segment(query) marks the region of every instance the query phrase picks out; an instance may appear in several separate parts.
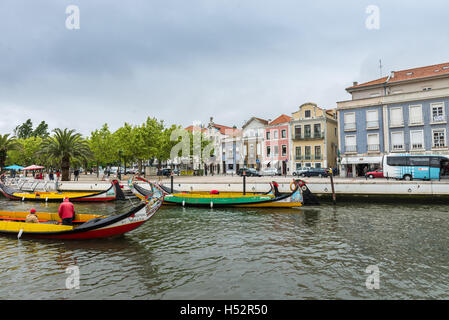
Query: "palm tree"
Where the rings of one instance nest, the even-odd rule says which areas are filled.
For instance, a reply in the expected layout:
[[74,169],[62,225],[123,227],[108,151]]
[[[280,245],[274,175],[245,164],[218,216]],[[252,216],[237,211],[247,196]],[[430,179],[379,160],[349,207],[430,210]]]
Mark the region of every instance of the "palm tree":
[[7,156],[7,152],[10,150],[16,150],[20,148],[20,145],[17,140],[14,136],[10,138],[10,134],[6,134],[2,135],[0,133],[0,171],[2,171],[4,166],[5,166]]
[[48,137],[43,141],[41,153],[59,160],[60,162],[62,173],[62,181],[69,181],[69,175],[70,163],[72,159],[81,159],[83,160],[91,157],[91,152],[89,147],[87,141],[83,139],[81,133],[75,133],[75,130],[64,129],[64,131],[58,128],[53,130],[55,134],[52,136]]

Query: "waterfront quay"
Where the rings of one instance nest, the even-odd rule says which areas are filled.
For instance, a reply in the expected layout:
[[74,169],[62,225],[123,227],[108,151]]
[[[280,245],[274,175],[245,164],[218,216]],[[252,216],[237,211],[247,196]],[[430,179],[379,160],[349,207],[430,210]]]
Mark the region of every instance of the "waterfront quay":
[[[436,180],[426,181],[420,180],[406,181],[391,179],[374,179],[333,177],[334,189],[337,201],[352,200],[359,198],[376,200],[397,199],[411,200],[416,199],[427,199],[449,201],[449,180]],[[291,176],[265,176],[261,177],[245,177],[245,192],[267,192],[270,188],[270,182],[275,181],[279,184],[279,192],[284,193],[290,192],[290,185],[294,179],[301,179],[305,181],[310,191],[317,196],[324,199],[332,198],[332,187],[330,178],[320,178],[316,177],[302,178]],[[193,191],[204,191],[217,190],[221,192],[243,192],[243,177],[235,175],[216,175],[212,176],[173,176],[173,190],[186,192]],[[60,191],[101,190],[109,188],[109,182],[99,179],[93,175],[81,175],[79,181],[59,182]],[[162,183],[167,187],[171,187],[171,177],[147,176],[149,180]],[[129,189],[128,182],[129,176],[122,176],[121,183],[125,191]]]

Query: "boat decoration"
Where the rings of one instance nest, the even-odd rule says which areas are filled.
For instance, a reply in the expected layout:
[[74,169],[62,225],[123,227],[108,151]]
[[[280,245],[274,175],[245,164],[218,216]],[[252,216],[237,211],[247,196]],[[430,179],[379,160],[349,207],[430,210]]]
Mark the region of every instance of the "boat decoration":
[[28,223],[24,222],[27,212],[16,212],[0,211],[0,234],[16,236],[20,238],[59,239],[86,239],[107,238],[117,236],[133,230],[141,225],[151,218],[158,210],[163,203],[164,195],[162,190],[155,186],[154,191],[143,202],[124,213],[116,215],[108,216],[81,214],[75,214],[74,226],[61,225],[59,217],[57,213],[37,213],[38,218],[40,223]]
[[27,192],[15,189],[0,183],[0,192],[9,199],[14,200],[48,202],[61,202],[66,196],[73,202],[101,202],[117,200],[126,200],[125,196],[117,180],[113,180],[110,187],[106,190],[93,192],[69,192],[47,191],[39,191]]
[[186,206],[209,207],[260,207],[283,208],[301,207],[303,205],[319,204],[317,200],[310,191],[304,181],[298,179],[293,181],[291,185],[291,192],[283,194],[279,192],[278,185],[274,180],[271,184],[271,188],[269,192],[264,194],[230,192],[216,193],[193,193],[179,192],[169,193],[167,188],[163,188],[143,178],[138,179],[148,183],[150,187],[150,191],[137,183],[133,183],[132,192],[141,199],[146,197],[156,186],[165,191],[164,204],[168,204]]

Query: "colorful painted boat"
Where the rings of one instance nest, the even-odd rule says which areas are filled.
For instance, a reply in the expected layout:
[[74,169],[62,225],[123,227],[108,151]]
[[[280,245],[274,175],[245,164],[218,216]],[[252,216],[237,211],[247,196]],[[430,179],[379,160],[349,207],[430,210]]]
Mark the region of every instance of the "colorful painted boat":
[[59,192],[55,191],[43,192],[38,191],[30,192],[26,192],[14,189],[1,183],[0,184],[0,192],[9,199],[14,200],[48,202],[61,202],[66,196],[73,202],[101,202],[117,200],[126,200],[123,192],[117,180],[113,180],[111,186],[107,190],[94,192]]
[[[292,193],[281,194],[278,189],[278,185],[275,181],[271,184],[272,188],[272,192],[265,194],[248,194],[228,192],[218,194],[190,193],[166,193],[164,199],[164,204],[187,206],[206,207],[257,207],[280,208],[285,208],[300,207],[305,204],[319,204],[308,189],[304,181],[295,179],[292,183]],[[160,187],[149,181],[147,181],[150,186],[149,190],[134,182],[132,190],[137,197],[143,198],[148,194],[152,192],[151,188]]]
[[37,213],[40,223],[29,223],[23,222],[28,213],[24,212],[14,212],[0,211],[0,234],[14,236],[21,238],[56,239],[88,239],[105,238],[117,236],[135,229],[151,218],[157,211],[163,203],[164,195],[163,191],[155,187],[154,192],[142,203],[127,212],[118,215],[108,216],[77,214],[75,215],[74,226],[68,226],[57,224],[60,220],[57,213]]

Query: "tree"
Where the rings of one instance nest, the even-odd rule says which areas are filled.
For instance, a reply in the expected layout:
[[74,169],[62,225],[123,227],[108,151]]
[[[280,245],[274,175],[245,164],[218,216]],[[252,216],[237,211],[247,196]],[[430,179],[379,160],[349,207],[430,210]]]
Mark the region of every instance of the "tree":
[[33,125],[31,119],[28,119],[26,122],[21,125],[17,126],[14,130],[14,135],[18,137],[16,138],[25,139],[31,137],[33,133]]
[[98,175],[98,169],[100,165],[103,166],[115,162],[118,153],[118,149],[115,137],[110,131],[107,124],[104,124],[100,130],[96,130],[92,132],[90,137],[88,140],[89,146],[92,152],[93,161],[94,161],[97,167],[97,177]]
[[58,128],[54,130],[54,135],[46,138],[42,143],[42,149],[39,153],[59,159],[60,161],[62,173],[62,181],[69,181],[69,174],[70,164],[72,159],[83,160],[90,158],[92,155],[87,141],[82,136],[80,133],[76,133],[75,130],[64,129],[64,131]]
[[39,137],[32,137],[25,139],[17,139],[16,141],[19,147],[15,149],[8,151],[8,162],[19,165],[24,166],[28,166],[34,164],[40,164],[42,165],[47,164],[43,156],[39,154],[41,148],[41,144],[43,139]]
[[16,137],[8,137],[11,135],[9,134],[0,135],[0,171],[2,171],[4,166],[5,166],[8,151],[13,150],[15,150],[20,148],[20,144],[17,143],[17,141]]
[[48,128],[48,124],[44,121],[41,121],[41,122],[32,133],[33,138],[34,137],[38,137],[45,138],[49,136]]

